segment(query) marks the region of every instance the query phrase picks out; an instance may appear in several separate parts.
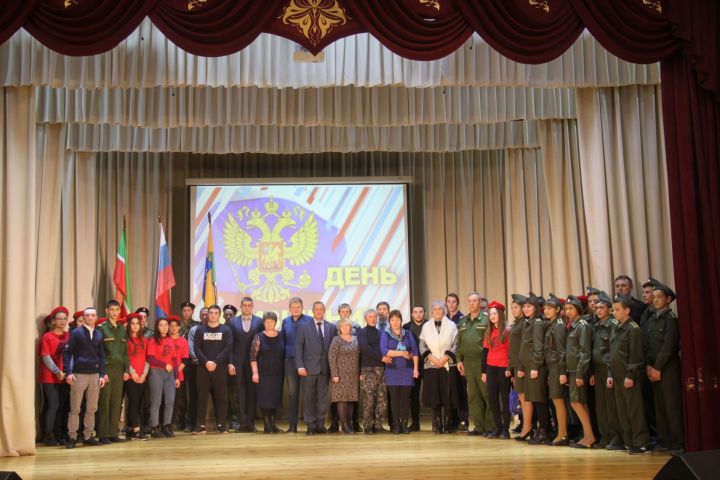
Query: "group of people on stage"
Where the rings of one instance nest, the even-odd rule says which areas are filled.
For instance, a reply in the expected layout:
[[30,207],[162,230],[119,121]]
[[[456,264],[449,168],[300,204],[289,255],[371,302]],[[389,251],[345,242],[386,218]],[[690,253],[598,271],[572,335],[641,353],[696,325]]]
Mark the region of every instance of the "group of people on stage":
[[[632,298],[632,280],[623,274],[615,280],[616,297],[588,286],[587,295],[566,297],[512,294],[509,319],[501,301],[489,302],[476,292],[467,296],[468,315],[459,312],[459,298],[455,293],[431,304],[428,320],[424,307],[416,304],[408,321],[385,301],[363,312],[365,327],[351,321],[351,306],[340,304],[337,324],[325,320],[326,307],[320,300],[312,304],[312,317],[303,313],[303,301],[296,297],[289,300],[289,313],[279,331],[275,312],[254,316],[252,298],[242,298],[240,307],[212,305],[199,311],[200,322],[193,320],[195,305],[187,301],[181,305],[182,317],[157,318],[153,329],[147,328],[147,309],[141,308],[121,319],[121,305],[113,300],[107,302],[103,319],[92,306],[74,314],[68,331],[68,309],[59,306],[47,316],[48,331],[40,341],[40,380],[44,401],[43,423],[45,444],[75,447],[79,439],[86,445],[108,444],[134,439],[173,437],[176,427],[198,435],[207,433],[208,400],[212,395],[216,431],[254,432],[257,409],[262,413],[265,433],[277,433],[276,412],[283,404],[283,389],[287,385],[289,432],[297,432],[301,396],[307,435],[335,432],[375,434],[383,431],[386,420],[395,434],[420,430],[420,404],[432,410],[432,428],[435,433],[465,432],[490,438],[510,439],[511,391],[515,390],[521,407],[516,439],[532,444],[627,450],[632,454],[683,449],[683,421],[680,394],[678,321],[669,304],[676,299],[672,289],[651,278],[643,286],[642,301]],[[119,426],[125,397],[125,439],[120,436]],[[329,430],[325,428],[328,409],[332,417]]]

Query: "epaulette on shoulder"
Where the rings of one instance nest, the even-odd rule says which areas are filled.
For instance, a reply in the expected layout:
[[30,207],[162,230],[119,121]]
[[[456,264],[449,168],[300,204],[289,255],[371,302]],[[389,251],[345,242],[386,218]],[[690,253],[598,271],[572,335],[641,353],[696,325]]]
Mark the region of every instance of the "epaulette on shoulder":
[[640,328],[638,324],[635,321],[631,320],[630,323],[630,327],[635,329],[639,329]]
[[583,318],[582,317],[578,323],[582,325],[588,325],[588,322]]
[[612,318],[611,321],[612,324],[616,326],[619,325],[618,319],[617,321],[615,318]]
[[542,317],[537,317],[533,320],[536,322],[544,322],[544,321]]
[[563,320],[561,319],[563,318],[558,317],[556,321],[559,324],[564,326],[565,324]]

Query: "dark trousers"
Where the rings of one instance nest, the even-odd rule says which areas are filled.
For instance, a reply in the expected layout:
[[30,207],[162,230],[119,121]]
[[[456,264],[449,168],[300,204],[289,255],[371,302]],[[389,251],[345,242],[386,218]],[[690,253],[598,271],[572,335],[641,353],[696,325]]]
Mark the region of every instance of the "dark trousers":
[[414,384],[411,388],[410,399],[410,407],[412,423],[419,425],[420,421],[420,410],[421,406],[420,399],[422,383],[422,377],[414,379]]
[[469,429],[469,407],[468,400],[467,379],[465,376],[457,375],[458,403],[458,408],[452,410],[452,424],[457,425],[464,423]]
[[252,371],[249,362],[248,362],[237,367],[237,371],[235,376],[235,380],[237,395],[237,410],[238,420],[241,427],[253,426],[256,414],[256,384],[252,382]]
[[601,369],[596,364],[595,379],[595,403],[599,433],[601,437],[600,444],[605,445],[612,443],[618,445],[622,445],[622,433],[620,429],[614,393],[612,390],[607,388],[607,370]]
[[197,426],[205,425],[207,414],[207,404],[211,386],[213,391],[213,399],[216,409],[216,424],[226,426],[228,402],[227,403],[228,381],[227,367],[224,365],[218,365],[215,371],[210,372],[204,367],[198,367],[197,372],[197,416],[196,418]]
[[300,395],[300,377],[297,372],[297,367],[294,358],[287,358],[285,361],[285,377],[287,382],[288,402],[288,420],[290,426],[297,426],[298,420],[298,414]]
[[57,438],[66,437],[67,418],[69,402],[69,385],[65,383],[59,384],[44,384],[41,385],[44,398],[44,423],[45,435],[52,434]]
[[187,412],[187,381],[182,381],[179,388],[176,389],[175,402],[174,402],[172,422],[178,429],[183,429],[185,425],[185,419]]
[[128,427],[140,427],[141,415],[145,386],[144,382],[140,384],[130,379],[124,382],[124,388],[127,398],[126,423]]
[[511,384],[510,379],[505,376],[506,367],[499,367],[487,365],[487,374],[486,374],[489,404],[493,417],[495,426],[500,432],[509,430],[511,415],[509,409],[509,396]]
[[198,365],[191,362],[189,362],[184,370],[185,382],[186,413],[184,418],[185,428],[196,428],[197,400],[197,375]]
[[625,375],[618,372],[613,390],[624,445],[631,448],[646,447],[649,443],[649,436],[645,416],[645,411],[642,396],[642,388],[639,378],[631,389],[623,386]]
[[675,358],[668,362],[661,372],[661,381],[652,383],[653,397],[655,405],[658,439],[661,446],[676,449],[683,448],[684,442],[683,414],[681,392],[680,369],[679,359]]
[[319,374],[321,375],[308,375],[304,377],[300,377],[303,401],[303,415],[308,428],[316,428],[324,426],[325,418],[328,407],[328,399],[329,379],[328,375]]
[[392,415],[395,422],[399,422],[407,419],[408,417],[410,405],[410,395],[413,387],[409,386],[388,386],[388,392],[392,400],[390,406],[392,410]]

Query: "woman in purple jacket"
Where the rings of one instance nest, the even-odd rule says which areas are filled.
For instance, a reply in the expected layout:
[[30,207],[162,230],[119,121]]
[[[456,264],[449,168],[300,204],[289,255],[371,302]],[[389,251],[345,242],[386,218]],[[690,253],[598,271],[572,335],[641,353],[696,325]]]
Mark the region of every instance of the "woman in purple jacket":
[[385,367],[385,381],[390,395],[393,423],[393,434],[409,433],[407,424],[409,409],[410,394],[414,383],[414,379],[419,377],[419,356],[417,344],[410,331],[402,328],[402,316],[399,310],[392,310],[389,315],[389,328],[381,334],[380,343],[380,349],[383,356],[390,357],[393,361]]

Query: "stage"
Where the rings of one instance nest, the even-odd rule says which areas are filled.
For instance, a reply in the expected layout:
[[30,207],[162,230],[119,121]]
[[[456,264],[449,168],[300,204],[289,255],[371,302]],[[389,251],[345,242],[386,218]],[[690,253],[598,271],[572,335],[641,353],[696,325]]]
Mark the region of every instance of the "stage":
[[422,432],[405,435],[380,434],[371,436],[360,433],[352,435],[330,434],[307,437],[304,432],[296,434],[219,434],[212,432],[202,437],[179,433],[175,439],[154,439],[107,446],[89,447],[79,446],[73,450],[57,447],[38,447],[36,456],[0,459],[0,471],[14,470],[25,480],[69,478],[86,479],[125,478],[158,480],[176,478],[208,479],[241,478],[334,479],[396,477],[405,479],[424,478],[440,479],[445,478],[584,479],[651,479],[670,457],[666,454],[651,454],[632,456],[622,452],[580,450],[566,447],[532,446],[512,440],[492,440],[459,433],[448,435],[436,435],[430,432],[430,424],[424,424]]

